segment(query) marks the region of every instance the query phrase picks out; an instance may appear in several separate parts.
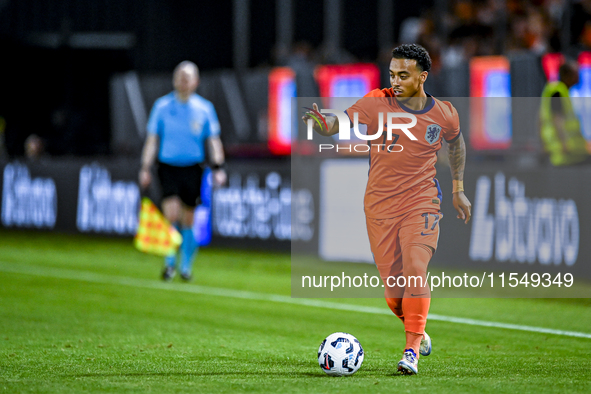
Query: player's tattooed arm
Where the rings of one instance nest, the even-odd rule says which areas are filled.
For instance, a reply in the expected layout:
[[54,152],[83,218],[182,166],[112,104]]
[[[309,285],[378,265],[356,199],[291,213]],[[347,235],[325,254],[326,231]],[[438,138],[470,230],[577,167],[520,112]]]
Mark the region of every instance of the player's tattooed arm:
[[464,171],[465,168],[466,152],[465,142],[461,133],[454,142],[448,144],[448,153],[450,168],[451,168],[452,180],[457,181],[463,181]]
[[462,135],[460,134],[457,139],[448,145],[449,157],[449,161],[451,170],[453,185],[453,205],[458,213],[457,217],[466,223],[470,220],[471,214],[471,204],[467,197],[464,195],[463,183],[466,155],[466,149],[465,142]]

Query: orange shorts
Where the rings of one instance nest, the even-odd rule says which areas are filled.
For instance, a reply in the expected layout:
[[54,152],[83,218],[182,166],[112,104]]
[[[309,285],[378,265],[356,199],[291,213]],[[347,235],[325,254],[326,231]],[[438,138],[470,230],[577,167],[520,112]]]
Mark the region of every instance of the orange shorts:
[[436,251],[439,237],[439,220],[443,217],[442,213],[434,211],[413,211],[399,217],[387,219],[378,219],[366,218],[366,223],[372,254],[383,281],[390,276],[400,276],[403,272],[402,251],[412,245],[426,245]]

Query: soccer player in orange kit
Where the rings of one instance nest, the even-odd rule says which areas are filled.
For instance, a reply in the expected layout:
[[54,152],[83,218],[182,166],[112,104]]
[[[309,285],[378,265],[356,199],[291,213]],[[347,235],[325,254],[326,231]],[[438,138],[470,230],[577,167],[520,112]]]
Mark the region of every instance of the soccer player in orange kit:
[[[424,84],[431,66],[430,54],[422,47],[415,44],[407,44],[394,48],[390,65],[390,88],[372,90],[346,111],[352,125],[357,117],[358,124],[367,124],[367,136],[382,132],[383,136],[369,141],[370,167],[364,202],[367,230],[374,259],[384,283],[386,301],[391,310],[405,325],[406,345],[397,370],[404,374],[416,374],[418,370],[418,353],[426,357],[431,351],[431,338],[424,332],[430,304],[430,292],[426,279],[428,263],[436,250],[439,236],[439,221],[443,216],[440,210],[442,195],[438,182],[435,178],[437,155],[444,139],[448,143],[453,185],[453,204],[458,213],[457,217],[468,223],[471,216],[471,205],[463,191],[463,180],[466,152],[464,140],[460,132],[458,113],[451,103],[438,100],[424,91]],[[386,121],[388,113],[411,114],[416,117],[416,125],[407,130],[417,139],[412,141],[408,135],[392,133],[392,139],[387,139]],[[325,122],[314,122],[314,130],[325,137],[339,133],[339,119],[333,115],[323,115]],[[314,103],[314,110],[303,115],[304,122],[320,114]],[[422,281],[415,280],[395,281],[400,277],[420,277]],[[407,118],[401,116],[396,123],[409,123]],[[396,287],[395,283],[405,283],[405,288]]]

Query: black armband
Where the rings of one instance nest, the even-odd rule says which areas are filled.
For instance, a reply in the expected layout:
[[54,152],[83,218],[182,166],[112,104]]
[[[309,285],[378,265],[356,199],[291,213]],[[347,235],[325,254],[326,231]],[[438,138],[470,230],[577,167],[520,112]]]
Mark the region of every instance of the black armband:
[[225,163],[221,163],[223,164],[213,164],[211,165],[211,169],[214,170],[224,169],[225,165]]

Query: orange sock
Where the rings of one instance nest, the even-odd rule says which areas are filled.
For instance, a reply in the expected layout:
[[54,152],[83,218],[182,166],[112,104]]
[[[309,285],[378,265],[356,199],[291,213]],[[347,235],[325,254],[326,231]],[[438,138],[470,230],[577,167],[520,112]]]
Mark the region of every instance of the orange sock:
[[404,318],[405,331],[416,333],[422,335],[425,329],[430,303],[430,298],[403,298],[402,303],[402,309],[405,319]]
[[404,323],[404,315],[402,309],[402,298],[385,298],[387,303],[389,307],[396,316]]
[[405,312],[406,310],[404,323],[406,335],[406,344],[405,349],[412,348],[418,356],[420,343],[422,339],[426,324],[427,316],[430,304],[430,298],[403,298],[402,304],[402,308]]
[[418,276],[423,278],[423,286],[419,286],[409,280],[401,303],[406,334],[406,349],[412,348],[418,356],[419,353],[419,347],[425,328],[430,305],[430,293],[429,288],[426,282],[426,273],[428,264],[432,255],[432,251],[428,246],[422,245],[412,245],[403,251],[403,268],[405,277]]

